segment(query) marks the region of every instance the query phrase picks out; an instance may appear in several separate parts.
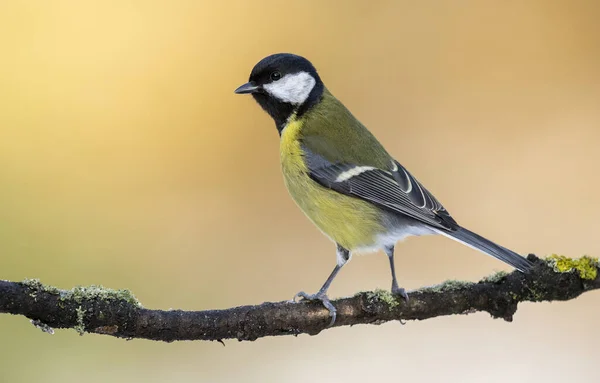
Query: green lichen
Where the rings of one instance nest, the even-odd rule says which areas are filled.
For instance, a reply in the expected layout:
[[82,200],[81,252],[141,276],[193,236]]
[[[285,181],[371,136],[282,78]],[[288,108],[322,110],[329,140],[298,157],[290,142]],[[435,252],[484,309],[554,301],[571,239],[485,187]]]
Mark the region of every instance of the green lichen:
[[31,320],[30,322],[37,328],[41,330],[43,332],[53,335],[54,333],[54,329],[48,325],[38,320]]
[[55,287],[42,284],[39,279],[33,279],[25,278],[21,283],[26,286],[33,290],[30,294],[34,297],[40,291],[49,293],[54,294],[58,294],[62,291]]
[[84,326],[85,310],[81,307],[83,306],[79,306],[76,310],[77,320],[77,324],[73,327],[79,334],[81,337],[85,332],[85,324]]
[[[58,307],[65,309],[74,302],[79,306],[75,309],[76,319],[76,324],[73,328],[82,336],[85,331],[85,326],[84,322],[85,316],[85,310],[81,305],[86,301],[95,301],[99,300],[106,301],[123,301],[135,307],[142,307],[141,304],[129,290],[115,290],[98,285],[86,286],[78,286],[70,290],[62,290],[55,287],[42,284],[38,279],[24,279],[21,283],[29,289],[29,295],[35,299],[41,292],[56,295],[58,296]],[[100,320],[105,319],[105,314],[101,311],[99,315]]]
[[490,275],[483,278],[480,282],[487,283],[498,283],[506,277],[509,273],[505,271],[499,271],[495,273]]
[[35,279],[25,278],[21,283],[33,289],[39,289],[42,285],[39,279]]
[[95,300],[114,301],[119,300],[124,301],[136,307],[141,307],[141,303],[137,300],[131,291],[123,289],[121,290],[115,290],[98,285],[84,286],[78,286],[70,290],[61,290],[55,287],[43,284],[37,279],[26,279],[21,283],[26,286],[31,290],[30,294],[34,299],[39,292],[44,292],[60,296],[60,301],[64,302],[72,300],[79,304],[86,300]]
[[578,259],[574,259],[564,256],[554,254],[545,259],[551,267],[553,267],[554,271],[563,273],[566,272],[570,272],[574,270],[578,272],[580,278],[587,280],[595,280],[598,274],[598,269],[600,266],[598,258],[593,258],[588,256],[584,256]]
[[374,291],[366,292],[367,299],[370,301],[376,301],[386,303],[389,309],[391,310],[399,305],[397,298],[399,297],[394,296],[390,291],[381,289],[377,289]]
[[426,292],[431,292],[438,293],[459,290],[470,286],[473,284],[472,282],[455,280],[448,280],[440,284],[423,288],[419,291]]
[[130,304],[137,307],[141,307],[141,304],[129,290],[115,290],[98,285],[93,285],[89,286],[79,286],[67,291],[61,292],[61,300],[65,301],[68,300],[73,300],[79,304],[85,300],[98,300],[111,301],[120,300],[125,301]]
[[547,300],[546,296],[546,292],[543,290],[543,286],[540,286],[539,283],[538,283],[534,281],[533,286],[529,288],[531,289],[529,291],[530,299],[535,302],[539,302],[542,301]]

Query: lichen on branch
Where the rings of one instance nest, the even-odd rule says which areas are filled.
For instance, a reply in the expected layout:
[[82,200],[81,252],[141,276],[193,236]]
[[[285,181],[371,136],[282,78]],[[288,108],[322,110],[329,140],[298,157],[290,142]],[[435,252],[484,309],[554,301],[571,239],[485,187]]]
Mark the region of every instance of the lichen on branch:
[[[0,312],[26,316],[36,327],[53,334],[53,328],[71,328],[81,334],[88,333],[104,334],[124,338],[140,338],[163,341],[188,340],[220,340],[224,339],[253,340],[264,336],[309,334],[314,335],[327,328],[330,321],[328,310],[318,303],[285,301],[219,310],[192,311],[170,310],[152,310],[144,308],[130,291],[109,289],[101,286],[76,287],[68,291],[45,285],[35,278],[20,282],[0,281]],[[532,271],[526,274],[517,271],[496,273],[477,282],[450,281],[412,291],[408,302],[383,290],[359,293],[353,296],[332,301],[338,313],[334,327],[362,324],[378,324],[395,320],[422,320],[438,316],[487,312],[493,317],[512,321],[519,302],[560,301],[573,299],[585,292],[600,288],[600,265],[597,258],[585,257],[577,259],[554,255],[544,260],[529,254],[528,259],[534,263]]]
[[587,280],[594,280],[598,275],[599,259],[587,256],[576,259],[569,258],[565,256],[554,254],[547,258],[549,264],[553,267],[556,272],[568,272],[577,271],[581,278]]

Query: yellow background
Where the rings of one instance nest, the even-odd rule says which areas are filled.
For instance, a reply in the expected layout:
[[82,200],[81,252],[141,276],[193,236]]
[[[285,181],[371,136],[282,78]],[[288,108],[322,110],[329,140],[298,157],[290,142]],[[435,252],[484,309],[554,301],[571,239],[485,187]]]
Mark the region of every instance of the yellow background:
[[[7,1],[0,2],[0,278],[14,281],[33,276],[62,288],[91,284],[131,289],[146,307],[198,310],[289,299],[299,290],[316,291],[335,264],[334,247],[310,224],[287,196],[278,167],[278,137],[273,123],[250,98],[232,94],[235,87],[245,82],[254,63],[271,52],[289,51],[309,57],[330,89],[437,196],[461,224],[519,252],[600,255],[598,198],[600,153],[600,7],[598,1],[344,1],[142,1]],[[0,382],[359,382],[370,381],[451,382],[538,382],[592,381],[597,374],[599,295],[596,291],[566,303],[521,304],[513,323],[490,319],[488,314],[438,318],[421,322],[333,329],[316,336],[283,337],[240,343],[181,342],[169,344],[59,331],[53,337],[36,329],[23,317],[0,315]],[[449,279],[475,280],[505,265],[440,236],[409,240],[397,247],[399,280],[404,287],[415,288]],[[391,285],[386,257],[379,254],[352,259],[329,291],[333,297]]]

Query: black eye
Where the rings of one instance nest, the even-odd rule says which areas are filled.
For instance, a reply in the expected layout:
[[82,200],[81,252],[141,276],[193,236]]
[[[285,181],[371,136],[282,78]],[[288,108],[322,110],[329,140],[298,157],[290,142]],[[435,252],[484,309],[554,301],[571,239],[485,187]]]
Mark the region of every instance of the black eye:
[[271,80],[276,81],[280,79],[281,77],[281,73],[277,71],[273,72],[272,72],[270,76]]

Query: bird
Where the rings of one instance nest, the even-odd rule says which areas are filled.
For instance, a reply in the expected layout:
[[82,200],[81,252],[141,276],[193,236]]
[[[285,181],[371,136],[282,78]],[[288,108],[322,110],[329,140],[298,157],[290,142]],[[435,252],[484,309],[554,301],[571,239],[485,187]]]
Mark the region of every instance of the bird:
[[408,301],[409,297],[405,289],[398,285],[394,261],[394,252],[396,243],[410,236],[442,235],[500,260],[522,272],[527,272],[533,264],[522,256],[459,225],[444,207],[408,170],[392,157],[375,137],[325,86],[313,64],[304,57],[289,53],[277,53],[265,57],[253,67],[248,82],[235,89],[235,94],[249,94],[274,121],[280,137],[280,159],[284,182],[293,200],[305,214],[336,246],[336,266],[316,294],[298,293],[293,299],[319,301],[329,310],[330,326],[336,321],[336,311],[327,294],[332,281],[354,253],[366,253],[382,250],[388,257],[392,280],[391,293]]

